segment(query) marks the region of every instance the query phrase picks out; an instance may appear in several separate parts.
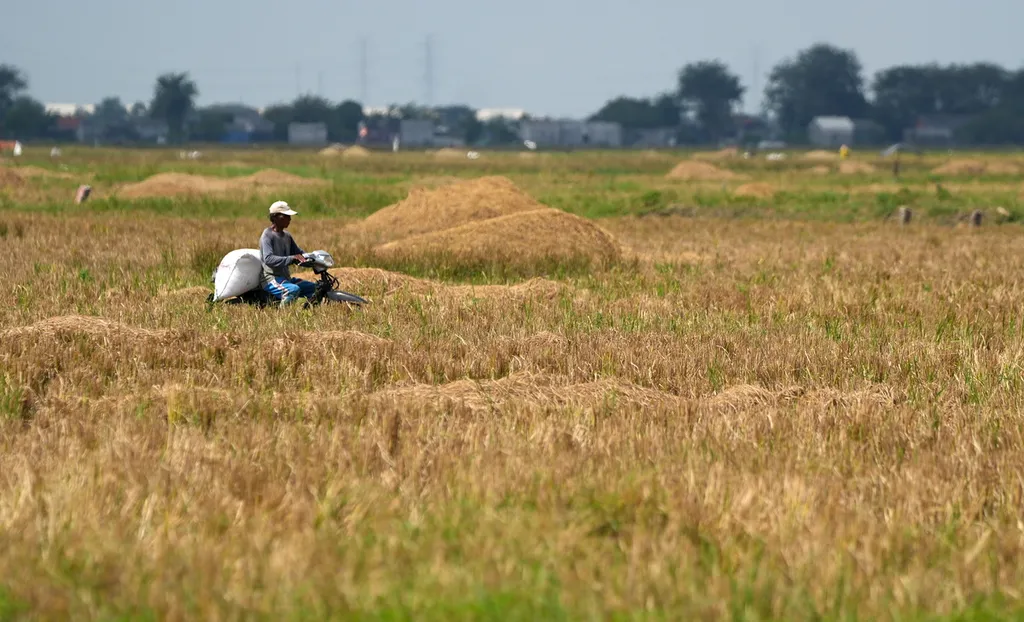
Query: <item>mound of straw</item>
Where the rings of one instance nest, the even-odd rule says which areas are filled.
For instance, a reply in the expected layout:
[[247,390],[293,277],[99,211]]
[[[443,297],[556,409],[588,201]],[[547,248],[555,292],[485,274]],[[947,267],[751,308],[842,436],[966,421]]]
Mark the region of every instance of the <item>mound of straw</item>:
[[544,206],[516,187],[514,183],[505,177],[493,176],[466,181],[456,180],[436,188],[414,188],[406,199],[396,204],[377,211],[355,227],[359,233],[381,242],[392,241],[420,234],[447,229],[469,223],[543,208]]
[[871,174],[876,172],[876,168],[870,164],[861,162],[851,161],[844,161],[839,164],[838,170],[839,174],[850,175]]
[[610,263],[620,256],[621,250],[617,242],[610,234],[586,219],[550,208],[544,207],[540,209],[471,222],[457,227],[416,235],[379,246],[374,250],[381,256],[401,257],[418,256],[442,256],[460,262],[500,261],[509,264],[530,263],[550,259],[568,261],[583,259],[596,263]]
[[261,193],[293,187],[322,187],[330,184],[327,180],[305,178],[274,169],[265,169],[248,176],[233,178],[212,177],[179,173],[160,173],[140,182],[124,186],[117,191],[117,195],[124,198],[152,198],[186,196],[223,195],[251,192]]
[[171,331],[134,327],[101,317],[91,316],[69,315],[49,318],[27,326],[11,328],[0,332],[0,342],[8,343],[19,342],[35,342],[42,338],[86,336],[97,339],[117,338],[138,341],[163,341],[171,336]]
[[838,155],[836,152],[821,150],[813,150],[802,155],[801,158],[808,161],[821,161],[826,162],[833,161],[838,159]]
[[765,199],[772,198],[777,193],[777,189],[771,184],[760,182],[754,182],[741,185],[732,194],[737,197],[746,197],[760,199]]
[[735,147],[729,147],[713,152],[704,152],[693,154],[693,160],[712,161],[720,161],[733,159],[739,156],[739,150]]
[[708,163],[704,162],[689,160],[680,162],[665,176],[669,179],[684,181],[724,181],[738,179],[743,177],[729,170],[720,168]]
[[971,159],[959,159],[953,160],[935,168],[931,171],[933,174],[946,175],[980,175],[986,173],[986,165],[983,161]]

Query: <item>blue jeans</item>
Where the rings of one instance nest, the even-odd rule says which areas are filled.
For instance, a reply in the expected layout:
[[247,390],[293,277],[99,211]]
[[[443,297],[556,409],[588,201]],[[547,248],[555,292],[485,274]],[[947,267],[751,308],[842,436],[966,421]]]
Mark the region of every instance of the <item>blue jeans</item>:
[[282,305],[288,305],[299,297],[309,298],[315,292],[316,286],[314,283],[293,277],[289,279],[277,278],[270,279],[263,287],[265,291],[282,301]]

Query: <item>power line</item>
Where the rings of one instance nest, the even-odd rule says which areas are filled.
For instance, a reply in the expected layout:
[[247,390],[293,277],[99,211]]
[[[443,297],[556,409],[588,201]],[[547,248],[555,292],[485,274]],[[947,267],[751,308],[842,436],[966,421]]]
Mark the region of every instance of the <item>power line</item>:
[[368,64],[367,41],[364,37],[360,43],[360,93],[361,103],[365,106],[368,102]]
[[425,43],[425,99],[424,104],[428,106],[433,105],[434,86],[433,47],[433,40],[431,35],[427,35]]

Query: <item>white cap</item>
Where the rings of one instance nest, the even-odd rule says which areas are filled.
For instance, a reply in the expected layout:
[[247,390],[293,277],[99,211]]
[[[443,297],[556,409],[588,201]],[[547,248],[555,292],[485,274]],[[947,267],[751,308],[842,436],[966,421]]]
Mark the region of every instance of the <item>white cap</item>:
[[282,214],[292,216],[297,214],[297,212],[291,209],[287,202],[283,201],[277,201],[270,206],[269,213],[271,215]]

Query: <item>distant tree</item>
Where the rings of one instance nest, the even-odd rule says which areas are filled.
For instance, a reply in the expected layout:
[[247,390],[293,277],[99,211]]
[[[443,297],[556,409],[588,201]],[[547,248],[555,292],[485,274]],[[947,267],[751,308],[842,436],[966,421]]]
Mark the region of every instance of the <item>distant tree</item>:
[[663,95],[653,102],[649,99],[635,98],[620,96],[605,103],[603,107],[591,116],[589,120],[619,123],[624,129],[650,129],[666,127],[676,127],[679,123],[679,109],[671,96]]
[[13,103],[17,96],[23,92],[28,86],[28,82],[21,70],[13,66],[5,64],[0,64],[0,120]]
[[885,128],[889,139],[896,141],[901,139],[904,129],[911,127],[919,116],[937,112],[940,105],[939,88],[942,70],[937,64],[916,66],[896,66],[880,71],[875,75],[872,85],[874,96],[874,118]]
[[130,112],[130,116],[137,118],[144,117],[148,115],[147,107],[142,101],[134,103],[131,107]]
[[494,145],[507,145],[521,142],[519,135],[509,120],[501,117],[497,117],[489,120],[483,124],[480,138],[477,142],[481,144]]
[[185,136],[185,123],[195,108],[195,99],[199,93],[197,86],[189,77],[188,73],[169,73],[158,77],[152,101],[149,107],[150,117],[163,120],[167,123],[172,141],[182,141]]
[[274,124],[274,129],[273,138],[277,141],[285,141],[288,137],[288,125],[294,121],[294,108],[289,104],[276,104],[266,108],[261,116]]
[[679,72],[677,94],[679,101],[692,115],[711,140],[716,140],[731,134],[734,130],[733,115],[735,105],[739,102],[745,90],[738,77],[731,73],[725,63],[715,60],[688,64]]
[[42,103],[30,97],[22,95],[15,98],[7,110],[4,119],[4,128],[8,134],[18,138],[42,138],[47,136],[53,129],[56,122],[56,117],[48,113]]
[[7,116],[16,99],[28,86],[28,81],[20,69],[10,65],[0,64],[0,133],[7,134],[13,131],[8,128]]
[[334,109],[334,116],[338,138],[339,142],[353,143],[357,140],[359,123],[364,119],[363,105],[355,101],[347,100],[338,104]]
[[[1024,78],[991,63],[978,63],[970,65],[953,65],[942,67],[935,64],[911,66],[905,65],[888,68],[877,73],[872,83],[875,119],[885,126],[890,139],[898,139],[905,128],[912,126],[919,116],[932,114],[981,115],[1016,101],[1024,101]],[[991,120],[983,125],[993,128]],[[1005,116],[997,115],[991,119],[1000,118],[1006,120]]]
[[219,142],[223,140],[226,132],[226,126],[232,120],[233,116],[229,113],[222,110],[205,108],[197,111],[193,132],[190,134],[196,139],[205,142]]
[[331,102],[322,97],[313,95],[304,95],[297,98],[291,105],[293,112],[293,121],[301,123],[330,123],[333,112]]
[[818,115],[838,115],[859,118],[865,116],[869,109],[864,90],[861,65],[855,53],[825,44],[815,44],[799,53],[795,58],[783,61],[771,70],[765,93],[766,105],[769,110],[775,113],[782,128],[789,136],[802,136],[811,120]]
[[679,126],[681,121],[681,109],[675,95],[670,93],[663,93],[652,100],[651,104],[653,108],[654,116],[657,123],[654,127],[661,127],[666,128]]
[[976,63],[969,65],[952,65],[938,72],[938,108],[942,113],[956,114],[977,115],[994,109],[999,106],[1012,77],[1011,73],[999,66],[991,63]]
[[124,123],[128,121],[128,111],[119,98],[115,97],[107,97],[97,104],[93,113],[93,118],[102,123],[110,125],[116,125]]

